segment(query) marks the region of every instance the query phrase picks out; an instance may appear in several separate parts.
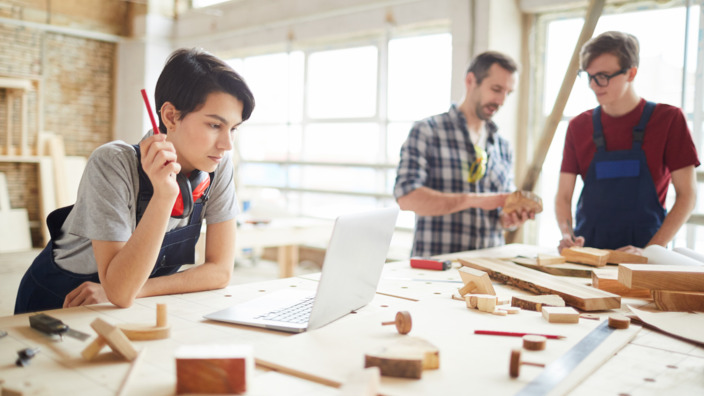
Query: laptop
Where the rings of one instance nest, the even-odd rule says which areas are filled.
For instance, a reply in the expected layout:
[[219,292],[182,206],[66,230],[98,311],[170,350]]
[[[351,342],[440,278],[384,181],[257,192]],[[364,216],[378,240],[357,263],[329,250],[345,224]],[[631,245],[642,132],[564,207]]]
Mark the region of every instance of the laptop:
[[375,294],[394,230],[399,208],[392,207],[350,214],[342,215],[336,219],[326,253],[317,290],[298,290],[294,288],[278,290],[256,298],[204,316],[206,319],[296,333],[319,328],[352,312],[363,307],[371,301]]

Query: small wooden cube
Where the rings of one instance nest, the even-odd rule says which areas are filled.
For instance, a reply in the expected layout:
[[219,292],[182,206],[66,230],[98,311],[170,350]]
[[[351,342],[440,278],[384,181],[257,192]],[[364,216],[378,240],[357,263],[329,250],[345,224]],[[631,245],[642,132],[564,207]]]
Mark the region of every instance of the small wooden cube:
[[542,314],[545,319],[550,323],[579,323],[579,312],[571,307],[560,307],[542,306]]
[[181,347],[175,352],[176,364],[177,385],[176,394],[190,393],[209,394],[241,394],[247,392],[247,386],[254,371],[253,347],[247,345],[195,345]]

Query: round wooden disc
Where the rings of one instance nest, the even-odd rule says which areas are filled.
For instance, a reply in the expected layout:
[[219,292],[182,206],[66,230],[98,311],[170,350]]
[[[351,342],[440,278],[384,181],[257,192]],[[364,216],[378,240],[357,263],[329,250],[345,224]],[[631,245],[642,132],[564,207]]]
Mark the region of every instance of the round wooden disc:
[[546,345],[546,337],[538,335],[524,335],[523,338],[523,346],[526,350],[537,351],[544,350]]
[[510,360],[509,373],[511,378],[516,378],[519,376],[521,363],[521,349],[515,349],[511,351]]
[[395,322],[397,330],[400,334],[407,334],[411,331],[412,325],[411,314],[407,311],[400,311],[396,313]]
[[630,318],[627,317],[622,315],[611,315],[608,319],[608,326],[615,329],[626,329],[629,327],[630,323]]

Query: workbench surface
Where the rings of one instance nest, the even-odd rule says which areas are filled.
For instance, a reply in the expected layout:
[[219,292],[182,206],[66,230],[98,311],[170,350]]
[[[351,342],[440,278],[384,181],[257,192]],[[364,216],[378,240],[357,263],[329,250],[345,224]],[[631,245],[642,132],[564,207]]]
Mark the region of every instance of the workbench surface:
[[[89,324],[98,316],[111,323],[153,323],[156,303],[167,303],[171,337],[164,340],[132,342],[144,355],[128,385],[128,395],[174,395],[176,381],[174,352],[178,346],[190,344],[247,344],[253,346],[258,366],[247,395],[335,395],[340,393],[336,387],[364,366],[363,354],[403,337],[391,326],[380,326],[381,321],[392,321],[397,311],[406,310],[412,314],[413,327],[409,336],[420,337],[437,346],[440,352],[440,369],[424,371],[421,380],[382,377],[380,392],[384,394],[412,395],[467,394],[513,395],[539,376],[543,368],[524,366],[518,379],[511,379],[508,374],[510,349],[520,348],[521,338],[477,335],[472,332],[479,329],[561,334],[567,338],[548,341],[546,351],[523,351],[523,360],[549,364],[570,353],[570,349],[601,324],[612,311],[594,313],[602,320],[580,319],[579,324],[548,324],[538,312],[522,311],[515,315],[499,316],[468,309],[463,302],[450,298],[462,286],[456,264],[448,271],[419,270],[410,268],[408,262],[393,262],[385,266],[376,297],[369,305],[318,330],[296,335],[204,320],[203,315],[276,289],[291,287],[314,289],[318,283],[315,275],[232,286],[222,290],[138,299],[131,308],[120,309],[108,304],[57,310],[47,312],[75,329],[96,336]],[[615,330],[560,382],[551,388],[553,394],[704,395],[704,348],[633,324],[628,330]],[[112,395],[117,392],[130,367],[128,362],[105,350],[93,361],[85,361],[80,354],[90,340],[83,342],[67,337],[61,340],[43,335],[29,327],[28,314],[0,318],[0,328],[9,334],[0,340],[0,381],[26,390],[26,394]],[[513,257],[555,252],[531,246],[514,244],[503,247],[443,256],[451,260],[460,257]],[[16,351],[28,347],[39,347],[42,351],[25,367],[15,366]],[[494,282],[498,297],[508,297],[525,292]],[[646,300],[623,299],[622,311],[628,312],[627,305],[647,309],[652,305]],[[588,279],[566,278],[570,282],[588,282]]]

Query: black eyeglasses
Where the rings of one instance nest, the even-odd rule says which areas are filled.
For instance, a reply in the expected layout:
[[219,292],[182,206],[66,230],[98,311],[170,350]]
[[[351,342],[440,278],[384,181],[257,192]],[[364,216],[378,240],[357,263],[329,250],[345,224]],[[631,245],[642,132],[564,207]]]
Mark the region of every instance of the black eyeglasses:
[[625,74],[631,68],[624,68],[614,73],[609,75],[604,73],[597,73],[593,75],[590,74],[584,70],[580,70],[580,74],[585,74],[588,78],[588,82],[593,80],[596,84],[596,85],[600,87],[604,87],[608,86],[610,79],[622,74]]

